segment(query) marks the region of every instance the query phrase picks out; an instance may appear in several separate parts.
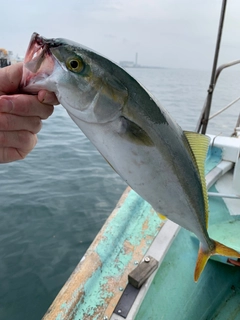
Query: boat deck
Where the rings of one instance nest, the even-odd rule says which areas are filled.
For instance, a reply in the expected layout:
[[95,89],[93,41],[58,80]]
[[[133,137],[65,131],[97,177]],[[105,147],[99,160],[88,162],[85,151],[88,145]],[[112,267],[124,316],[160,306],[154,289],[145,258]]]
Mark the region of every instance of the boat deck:
[[[182,227],[174,242],[178,245],[172,245],[155,277],[136,316],[135,320],[157,319],[162,320],[174,319],[183,320],[189,319],[194,320],[227,320],[240,319],[240,268],[231,266],[210,259],[208,262],[197,284],[193,280],[193,274],[196,262],[199,243],[197,239]],[[212,225],[222,223],[229,213],[221,198],[214,198],[212,197],[209,202],[210,206],[210,217]],[[217,214],[211,214],[217,209]],[[213,186],[211,191],[216,191]],[[238,235],[239,233],[239,223],[238,225]]]
[[[226,259],[218,258],[222,263],[211,259],[207,264],[198,282],[194,283],[193,276],[198,252],[199,242],[194,235],[168,220],[161,220],[149,205],[133,191],[128,188],[110,217],[66,284],[62,289],[45,316],[43,320],[82,320],[120,320],[124,319],[133,320],[166,320],[173,319],[184,320],[188,319],[195,320],[221,320],[240,319],[240,268],[227,264]],[[240,241],[238,236],[240,225],[240,211],[240,205],[236,206],[235,214],[231,214],[222,197],[210,196],[209,201],[210,210],[209,225],[209,232],[211,237],[240,251]],[[159,268],[142,286],[127,316],[122,317],[121,310],[115,309],[116,305],[128,283],[128,275],[146,255],[150,255],[159,261]],[[206,164],[206,176],[209,192],[218,193],[220,188],[221,192],[230,192],[224,189],[225,182],[219,188],[220,179],[225,179],[227,170],[232,177],[233,164],[227,152],[216,144],[210,148]],[[239,140],[230,156],[234,159],[239,156]],[[129,295],[126,299],[131,300]],[[236,202],[240,200],[232,199]]]
[[[212,259],[209,260],[197,284],[193,280],[193,274],[196,262],[199,242],[195,236],[190,234],[187,230],[181,228],[173,244],[167,253],[158,271],[155,276],[139,310],[134,320],[157,319],[174,319],[183,320],[187,319],[198,320],[236,320],[240,319],[240,268],[225,264],[228,259],[217,256],[215,261]],[[211,196],[209,199],[209,234],[213,238],[240,251],[240,241],[239,237],[240,223],[240,200]],[[232,167],[230,162],[222,163],[224,149],[216,147],[211,147],[209,151],[206,163],[206,171],[207,183],[211,184],[210,180],[214,182],[212,175],[213,169],[222,168],[222,176],[217,182],[210,187],[209,192],[214,193],[222,192],[230,194],[233,189],[228,187],[233,184],[233,175],[232,168],[226,175],[224,171]],[[234,209],[234,213],[229,211],[229,203]],[[236,156],[239,157],[239,147]],[[225,263],[219,263],[221,261]]]

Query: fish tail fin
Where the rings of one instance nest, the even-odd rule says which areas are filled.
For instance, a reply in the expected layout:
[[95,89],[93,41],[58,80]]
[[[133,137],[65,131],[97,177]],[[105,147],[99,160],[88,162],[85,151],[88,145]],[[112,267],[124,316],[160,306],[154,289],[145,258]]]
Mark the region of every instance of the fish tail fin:
[[197,282],[202,272],[203,271],[208,260],[212,254],[211,251],[204,251],[203,248],[202,244],[200,243],[196,265],[194,275],[194,281]]
[[213,255],[220,255],[229,257],[240,258],[240,253],[235,250],[224,245],[216,241],[212,240],[214,245],[212,250],[207,250],[209,251],[204,250],[202,245],[200,242],[200,244],[197,261],[195,269],[194,278],[195,282],[197,282],[209,258]]

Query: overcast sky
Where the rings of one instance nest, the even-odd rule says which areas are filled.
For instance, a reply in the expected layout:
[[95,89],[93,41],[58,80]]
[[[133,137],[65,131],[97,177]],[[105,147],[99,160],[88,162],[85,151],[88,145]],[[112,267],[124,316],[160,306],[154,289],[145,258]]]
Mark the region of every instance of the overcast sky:
[[[37,32],[47,38],[55,37],[68,38],[91,48],[116,62],[123,60],[134,60],[136,51],[138,54],[138,63],[144,65],[153,65],[166,67],[195,68],[201,68],[208,69],[212,63],[221,6],[221,0],[78,0],[12,0],[1,2],[0,37],[0,46],[8,50],[12,50],[15,54],[24,55],[32,33]],[[220,61],[224,62],[240,58],[240,0],[228,0],[227,12],[223,37],[223,44]]]

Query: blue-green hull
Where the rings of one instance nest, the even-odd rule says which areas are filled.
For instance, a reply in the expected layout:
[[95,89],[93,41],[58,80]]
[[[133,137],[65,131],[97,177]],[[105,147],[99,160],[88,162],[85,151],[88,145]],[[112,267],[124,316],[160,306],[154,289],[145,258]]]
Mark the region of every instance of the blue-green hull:
[[[133,191],[128,189],[112,214],[62,290],[46,314],[43,320],[122,320],[122,316],[113,312],[128,283],[128,275],[146,255],[155,256],[160,265],[154,276],[152,275],[142,286],[135,301],[130,309],[126,319],[145,320],[214,320],[240,319],[240,268],[226,263],[228,258],[219,258],[219,261],[209,260],[198,282],[194,282],[193,277],[199,245],[198,239],[191,233],[166,220],[160,220],[149,204],[148,204]],[[235,215],[231,215],[228,207],[221,197],[210,196],[209,201],[210,212],[209,223],[209,233],[211,237],[240,251],[240,240],[239,236],[240,222],[240,205],[235,206]],[[206,171],[207,185],[211,187],[209,191],[217,193],[217,181],[228,172],[231,177],[237,176],[238,172],[233,173],[234,161],[238,161],[240,146],[240,139],[227,141],[232,145],[229,152],[225,152],[228,148],[211,147],[206,162]]]
[[[190,235],[188,231],[181,229],[168,252],[156,275],[146,296],[137,314],[135,320],[169,320],[173,319],[184,320],[229,320],[240,319],[240,268],[209,260],[197,284],[193,280],[193,272],[195,267],[199,243],[195,237]],[[210,209],[215,206],[214,201],[210,201]],[[218,204],[224,207],[224,203],[219,199]]]

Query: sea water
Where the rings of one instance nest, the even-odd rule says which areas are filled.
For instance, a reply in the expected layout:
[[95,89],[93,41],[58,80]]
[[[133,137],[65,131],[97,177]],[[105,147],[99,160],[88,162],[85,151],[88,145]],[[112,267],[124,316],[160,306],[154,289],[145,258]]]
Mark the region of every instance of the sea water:
[[[1,181],[0,188],[0,320],[40,320],[55,297],[70,275],[115,206],[126,185],[102,158],[69,117],[62,106],[57,106],[53,115],[48,120],[44,121],[42,130],[38,136],[39,141],[33,152],[24,160],[8,164],[0,164],[0,173]],[[200,70],[168,69],[136,69],[127,70],[146,87],[160,102],[185,130],[194,130],[207,93],[211,72]],[[219,81],[213,103],[213,113],[240,95],[239,70],[233,71],[226,71]],[[209,133],[230,135],[236,123],[240,108],[238,103],[225,113],[210,122]]]

